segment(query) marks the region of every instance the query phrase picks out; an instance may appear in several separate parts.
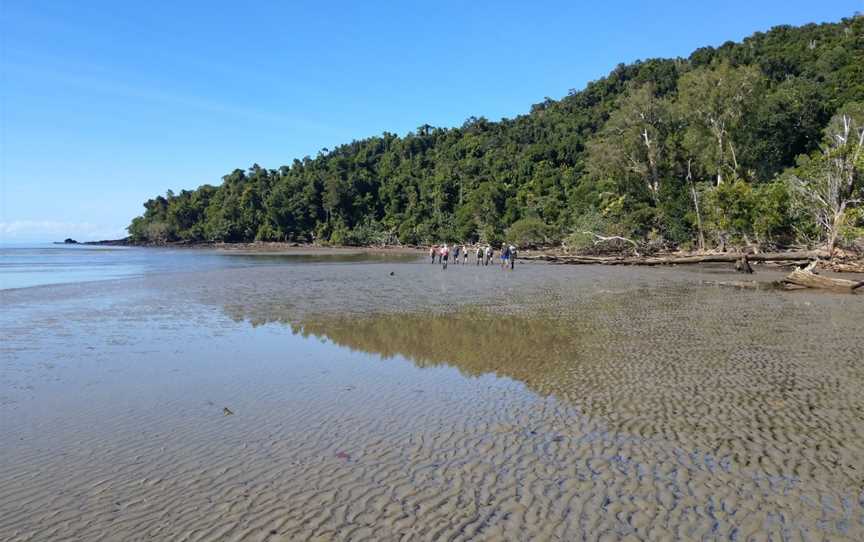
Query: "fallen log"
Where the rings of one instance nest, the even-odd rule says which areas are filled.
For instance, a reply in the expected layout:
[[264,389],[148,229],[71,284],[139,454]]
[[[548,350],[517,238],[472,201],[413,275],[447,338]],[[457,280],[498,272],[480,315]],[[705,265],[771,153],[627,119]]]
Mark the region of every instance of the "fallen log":
[[813,260],[789,260],[787,261],[770,261],[762,262],[763,265],[767,267],[782,268],[792,268],[792,269],[800,267],[805,266]]
[[856,273],[860,273],[864,274],[864,263],[841,263],[828,263],[824,264],[824,268],[837,272]]
[[864,287],[864,281],[855,281],[844,279],[826,277],[813,272],[815,267],[815,262],[804,268],[796,269],[781,281],[787,286],[823,289],[841,293],[854,293],[858,290]]
[[[599,256],[540,255],[530,256],[532,255],[521,256],[522,260],[533,260],[575,265],[588,265],[592,264],[607,265],[640,265],[644,266],[677,265],[707,263],[734,263],[742,261],[743,253],[722,253],[698,255],[653,257]],[[810,261],[825,256],[825,252],[815,251],[793,252],[748,254],[746,259],[750,262]]]

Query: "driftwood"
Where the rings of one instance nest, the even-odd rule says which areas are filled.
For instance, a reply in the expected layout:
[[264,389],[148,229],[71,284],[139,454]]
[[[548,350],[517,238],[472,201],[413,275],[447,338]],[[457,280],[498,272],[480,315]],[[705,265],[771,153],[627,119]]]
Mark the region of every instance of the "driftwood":
[[735,270],[740,273],[753,274],[754,272],[749,262],[748,256],[745,252],[741,257],[735,264]]
[[581,233],[595,237],[594,238],[593,245],[595,246],[614,241],[621,241],[633,245],[633,252],[635,256],[640,257],[638,250],[639,245],[631,239],[620,236],[602,236],[596,233],[588,231],[584,231]]
[[864,274],[864,263],[846,263],[832,262],[823,264],[823,267],[832,271],[839,272],[856,273],[860,273]]
[[864,281],[855,281],[844,279],[825,277],[815,273],[816,262],[814,261],[810,265],[795,270],[781,281],[788,286],[831,290],[840,293],[854,293],[858,290],[864,287]]
[[[592,256],[547,255],[521,256],[522,260],[537,260],[563,264],[584,265],[594,264],[607,265],[639,265],[644,266],[675,265],[709,263],[733,263],[740,262],[744,255],[739,253],[722,253],[718,254],[694,255],[688,256],[638,257],[612,256],[606,257]],[[766,253],[746,255],[746,260],[749,267],[749,262],[776,262],[787,261],[804,262],[814,260],[820,257],[824,257],[825,253],[817,251],[801,252]]]

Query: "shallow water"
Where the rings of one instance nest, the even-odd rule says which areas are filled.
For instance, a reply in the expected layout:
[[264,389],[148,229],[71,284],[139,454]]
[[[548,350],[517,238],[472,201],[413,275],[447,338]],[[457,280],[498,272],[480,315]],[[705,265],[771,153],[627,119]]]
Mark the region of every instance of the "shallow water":
[[730,289],[713,284],[729,273],[725,268],[653,269],[518,265],[516,272],[456,265],[447,270],[416,261],[359,261],[354,257],[323,262],[285,258],[253,265],[195,265],[116,280],[0,291],[0,409],[0,540],[92,539],[241,540],[364,539],[747,539],[754,534],[790,539],[862,539],[864,535],[864,341],[861,337],[864,305],[860,296]]
[[0,244],[0,290],[146,276],[158,274],[262,266],[335,262],[339,263],[373,261],[385,258],[399,260],[400,256],[378,254],[349,249],[333,249],[329,250],[294,248],[284,252],[261,252],[234,250],[140,248],[134,247],[77,244]]

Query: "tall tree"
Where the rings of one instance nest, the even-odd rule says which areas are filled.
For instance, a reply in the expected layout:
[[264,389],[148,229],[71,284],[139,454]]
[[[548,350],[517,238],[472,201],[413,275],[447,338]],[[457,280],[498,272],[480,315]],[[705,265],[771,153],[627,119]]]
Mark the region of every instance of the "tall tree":
[[757,101],[764,86],[764,78],[755,66],[733,67],[726,61],[710,68],[700,68],[683,75],[679,83],[678,106],[682,116],[689,120],[684,143],[705,169],[715,176],[717,185],[722,184],[725,175],[735,176],[739,174],[739,164],[735,147],[737,132],[745,113],[751,105]]
[[793,188],[800,206],[812,215],[822,230],[829,254],[834,252],[838,236],[850,218],[848,210],[864,201],[864,108],[860,105],[850,105],[833,117],[825,132],[825,141],[822,151],[812,158],[803,160],[797,173],[791,177]]
[[662,180],[669,166],[667,161],[672,154],[667,147],[671,144],[670,136],[678,127],[669,99],[657,97],[654,84],[649,83],[636,87],[631,87],[596,137],[588,143],[588,159],[589,171],[602,176],[618,177],[635,176],[650,195],[654,202],[658,203]]

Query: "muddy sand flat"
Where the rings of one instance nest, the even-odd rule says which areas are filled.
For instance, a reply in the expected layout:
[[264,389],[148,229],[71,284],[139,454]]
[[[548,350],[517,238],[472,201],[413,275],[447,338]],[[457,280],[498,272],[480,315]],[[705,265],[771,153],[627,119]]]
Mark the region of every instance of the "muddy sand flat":
[[516,271],[453,265],[445,272],[423,260],[342,260],[157,273],[118,280],[25,288],[0,292],[0,540],[595,540],[678,540],[719,539],[864,540],[864,301],[860,296],[733,289],[712,284],[733,277],[725,268],[659,269],[518,265]]

